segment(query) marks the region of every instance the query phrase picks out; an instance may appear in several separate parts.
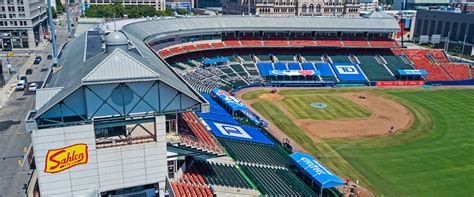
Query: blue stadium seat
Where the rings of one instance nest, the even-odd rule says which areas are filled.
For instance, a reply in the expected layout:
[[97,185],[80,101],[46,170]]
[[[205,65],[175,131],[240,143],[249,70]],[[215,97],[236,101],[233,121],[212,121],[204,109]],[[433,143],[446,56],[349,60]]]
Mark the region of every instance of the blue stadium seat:
[[285,63],[277,62],[279,63],[276,63],[274,64],[275,68],[275,70],[288,70],[288,69]]
[[301,70],[301,67],[299,63],[288,63],[288,66],[290,70]]
[[258,63],[257,66],[262,76],[263,77],[264,77],[268,76],[270,71],[273,70],[272,64],[270,63]]
[[313,64],[311,63],[302,63],[303,70],[315,70],[315,68]]

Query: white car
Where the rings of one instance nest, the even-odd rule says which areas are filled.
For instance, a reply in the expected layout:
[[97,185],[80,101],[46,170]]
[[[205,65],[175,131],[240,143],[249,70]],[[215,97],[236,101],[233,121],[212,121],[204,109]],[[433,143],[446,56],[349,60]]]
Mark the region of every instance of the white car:
[[16,88],[16,90],[21,91],[19,90],[24,90],[25,89],[26,81],[25,80],[21,80],[17,83]]
[[31,83],[29,86],[28,91],[31,92],[35,92],[37,90],[38,84],[36,83]]

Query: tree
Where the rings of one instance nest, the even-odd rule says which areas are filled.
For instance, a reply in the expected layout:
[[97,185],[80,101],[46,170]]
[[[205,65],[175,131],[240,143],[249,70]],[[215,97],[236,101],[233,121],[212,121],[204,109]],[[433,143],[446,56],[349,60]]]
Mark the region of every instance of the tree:
[[53,19],[57,19],[57,12],[55,8],[53,7],[52,6],[51,11]]
[[64,6],[61,2],[61,0],[57,0],[55,1],[57,12],[64,12],[65,10]]

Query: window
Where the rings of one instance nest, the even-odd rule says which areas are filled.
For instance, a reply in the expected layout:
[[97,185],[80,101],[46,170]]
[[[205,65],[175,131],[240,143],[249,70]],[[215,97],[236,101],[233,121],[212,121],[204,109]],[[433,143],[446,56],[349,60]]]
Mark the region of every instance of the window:
[[319,3],[316,7],[316,12],[319,12],[317,13],[321,12],[321,6]]
[[309,12],[314,12],[314,4],[310,4],[309,7]]
[[18,11],[21,12],[25,12],[25,10],[23,6],[19,6],[21,7],[18,7]]
[[302,12],[306,12],[307,11],[307,7],[306,4],[303,4],[302,7]]

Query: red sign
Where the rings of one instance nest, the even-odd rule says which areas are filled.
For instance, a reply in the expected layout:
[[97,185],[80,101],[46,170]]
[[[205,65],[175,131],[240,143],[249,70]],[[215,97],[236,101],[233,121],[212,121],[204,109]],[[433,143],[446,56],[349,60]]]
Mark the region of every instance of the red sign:
[[376,81],[376,86],[412,86],[425,85],[425,81]]
[[80,143],[82,144],[75,144],[64,148],[49,150],[46,156],[45,167],[44,172],[49,173],[57,173],[78,165],[82,164],[86,164],[88,161],[88,149],[87,144]]

